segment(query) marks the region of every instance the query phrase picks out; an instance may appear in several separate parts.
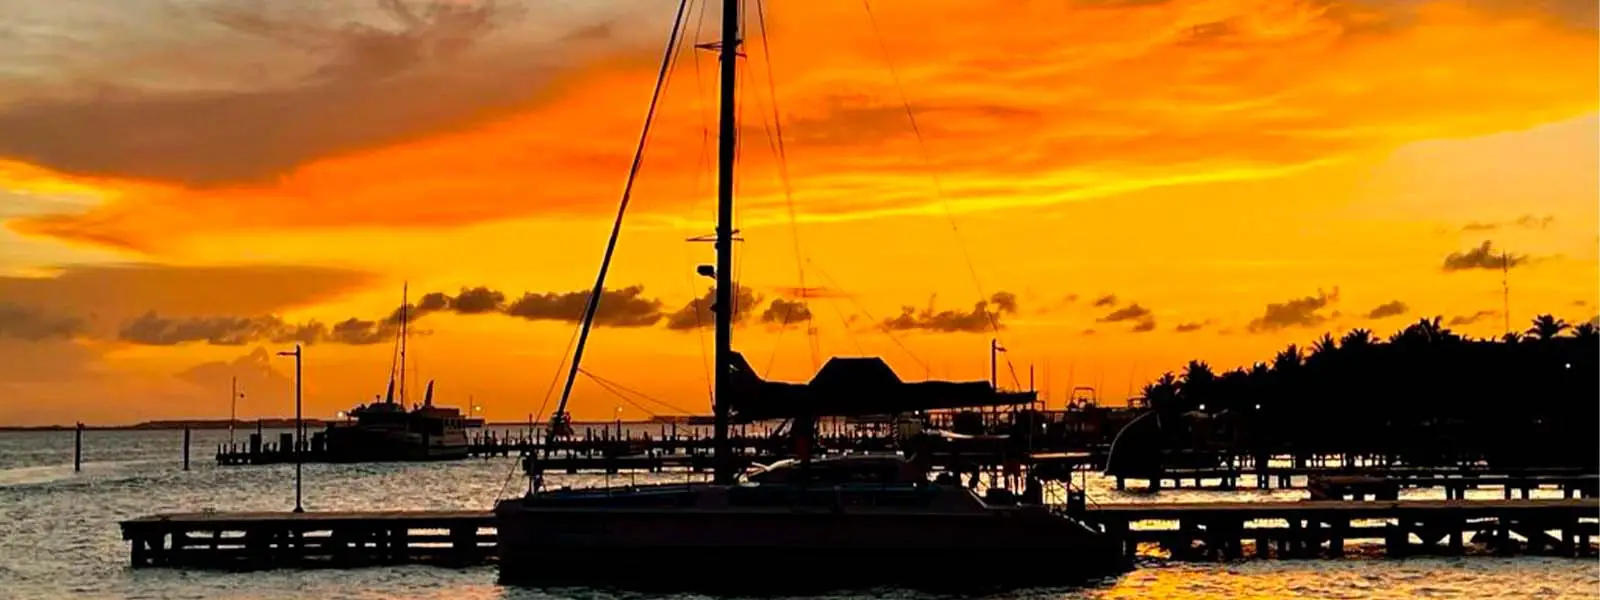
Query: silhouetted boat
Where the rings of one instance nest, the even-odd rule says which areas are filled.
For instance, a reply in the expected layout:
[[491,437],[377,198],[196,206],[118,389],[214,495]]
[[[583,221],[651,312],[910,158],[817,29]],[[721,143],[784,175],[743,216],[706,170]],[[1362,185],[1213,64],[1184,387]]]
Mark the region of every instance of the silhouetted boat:
[[[406,409],[404,393],[409,308],[404,293],[400,310],[396,368],[392,370],[385,399],[347,410],[346,421],[329,423],[322,437],[327,458],[331,462],[368,462],[450,460],[467,458],[469,451],[468,430],[483,427],[483,419],[465,416],[458,408],[433,405],[434,381],[429,381],[421,405]],[[400,385],[400,399],[396,399],[396,382]]]
[[[1043,505],[1040,485],[1034,480],[1024,494],[1034,502],[1023,502],[1004,489],[981,498],[950,473],[933,482],[919,462],[896,456],[852,456],[810,460],[817,418],[893,414],[923,410],[1034,402],[1035,393],[1000,393],[988,382],[903,382],[878,358],[833,358],[807,383],[764,382],[731,347],[733,293],[732,279],[735,56],[738,50],[739,1],[727,0],[722,4],[720,137],[716,267],[700,266],[700,274],[715,277],[714,479],[712,483],[547,490],[537,455],[524,462],[531,480],[528,495],[498,502],[495,508],[500,579],[506,583],[646,586],[682,589],[746,585],[780,592],[800,586],[847,587],[862,585],[1010,585],[1028,582],[1070,582],[1122,570],[1126,566],[1118,542],[1061,511]],[[744,421],[790,419],[796,459],[735,476],[727,431],[734,418]],[[564,415],[623,218],[620,211],[584,315],[558,413]]]

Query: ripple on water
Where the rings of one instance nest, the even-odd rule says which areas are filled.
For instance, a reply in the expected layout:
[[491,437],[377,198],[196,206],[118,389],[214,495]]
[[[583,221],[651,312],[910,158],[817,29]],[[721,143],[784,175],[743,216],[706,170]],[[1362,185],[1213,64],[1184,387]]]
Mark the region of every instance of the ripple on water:
[[[71,474],[71,432],[39,433],[0,433],[0,599],[108,598],[282,600],[286,598],[472,600],[543,600],[557,598],[631,599],[651,596],[578,589],[547,590],[507,589],[496,585],[493,567],[458,569],[411,567],[332,571],[279,571],[247,574],[128,569],[126,549],[115,524],[118,520],[157,512],[217,510],[284,510],[292,506],[293,466],[219,468],[209,463],[209,449],[226,438],[226,432],[196,432],[191,472],[180,471],[179,432],[88,432],[85,437],[85,472]],[[995,596],[999,598],[1103,599],[1162,598],[1216,599],[1497,598],[1593,598],[1600,584],[1594,562],[1556,559],[1475,557],[1463,559],[1248,561],[1220,564],[1165,564],[1153,561],[1122,577],[1081,588],[1020,590]],[[517,467],[514,458],[427,464],[311,465],[305,466],[305,504],[312,510],[435,509],[487,509]],[[1264,501],[1300,498],[1302,491],[1256,490],[1235,494],[1184,489],[1153,495],[1115,491],[1112,482],[1090,478],[1091,496],[1098,502],[1176,502],[1221,499]],[[920,594],[892,589],[836,597],[923,598]],[[605,476],[582,476],[555,480],[582,486],[606,481]],[[512,478],[511,493],[520,493],[524,479]]]

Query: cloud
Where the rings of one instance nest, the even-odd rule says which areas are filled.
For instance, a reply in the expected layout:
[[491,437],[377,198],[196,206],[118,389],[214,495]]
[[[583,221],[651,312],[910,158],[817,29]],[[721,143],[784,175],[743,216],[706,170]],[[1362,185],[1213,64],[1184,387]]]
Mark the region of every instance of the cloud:
[[1326,293],[1319,291],[1317,295],[1304,297],[1281,303],[1271,303],[1267,305],[1262,316],[1252,320],[1248,325],[1248,330],[1253,333],[1269,332],[1291,327],[1312,327],[1330,320],[1333,315],[1325,315],[1318,312],[1338,300],[1339,289],[1335,287],[1332,291]]
[[1136,303],[1116,310],[1098,319],[1097,322],[1116,322],[1145,319],[1151,316],[1152,312],[1148,309]]
[[1402,315],[1409,311],[1409,307],[1403,302],[1398,300],[1394,300],[1379,305],[1375,307],[1366,314],[1366,319],[1380,319]]
[[188,316],[269,314],[328,301],[369,286],[375,278],[361,271],[303,266],[257,265],[177,266],[150,264],[126,264],[122,265],[68,266],[42,277],[0,276],[0,305],[11,305],[15,310],[53,316],[56,331],[66,327],[62,319],[77,320],[74,332],[99,337],[114,337],[123,323],[151,311],[168,316]]
[[388,320],[368,320],[351,318],[328,325],[314,320],[299,324],[290,324],[275,316],[239,317],[224,316],[169,318],[150,312],[127,323],[119,332],[118,339],[136,344],[166,346],[197,342],[226,346],[234,346],[265,342],[280,344],[299,343],[308,345],[322,343],[369,345],[393,340],[399,331],[398,325]]
[[[664,319],[662,300],[643,297],[644,287],[636,285],[625,288],[603,291],[594,318],[595,325],[617,327],[648,327]],[[526,293],[520,298],[505,307],[505,314],[531,320],[553,320],[577,323],[581,321],[590,294],[587,290],[562,293]]]
[[[709,288],[705,294],[688,302],[678,310],[666,315],[666,328],[677,331],[688,331],[695,330],[703,326],[709,327],[714,324],[715,315],[712,310],[715,303],[715,288]],[[734,297],[734,312],[731,321],[736,325],[742,324],[748,317],[751,309],[760,305],[764,298],[755,291],[743,286],[736,286]]]
[[[515,23],[514,2],[468,0],[420,2],[375,0],[307,10],[302,6],[271,7],[266,3],[209,2],[151,17],[150,26],[200,32],[195,36],[167,37],[166,47],[144,48],[102,27],[70,31],[117,50],[94,57],[105,68],[144,68],[159,71],[165,66],[190,65],[181,88],[169,81],[120,81],[116,72],[85,74],[81,80],[43,87],[0,109],[0,155],[73,174],[171,182],[201,188],[243,183],[266,183],[316,160],[474,126],[516,113],[537,101],[558,76],[620,44],[617,38],[530,40],[525,32],[514,41],[492,35]],[[361,16],[380,6],[390,13],[377,20]]]
[[1131,330],[1132,332],[1139,333],[1155,331],[1156,325],[1156,320],[1152,317],[1146,317],[1139,320]]
[[1500,270],[1504,268],[1514,268],[1525,264],[1528,260],[1528,256],[1506,253],[1495,253],[1492,249],[1492,242],[1487,240],[1479,246],[1470,250],[1461,252],[1453,252],[1447,255],[1443,262],[1442,271],[1449,272],[1478,269],[1489,270]]
[[761,323],[786,325],[792,323],[808,321],[813,317],[812,313],[804,302],[788,300],[781,298],[775,298],[761,314],[759,319]]
[[1524,215],[1514,220],[1501,222],[1470,222],[1461,228],[1461,232],[1467,233],[1478,232],[1489,232],[1508,227],[1539,230],[1548,229],[1554,221],[1554,217],[1549,215],[1540,217],[1532,215]]
[[1469,315],[1462,315],[1453,317],[1448,321],[1447,325],[1452,326],[1459,326],[1468,325],[1482,321],[1500,315],[1500,312],[1495,310],[1481,310]]
[[82,329],[82,322],[75,317],[51,316],[37,309],[0,302],[0,338],[13,338],[34,341],[49,339],[64,339],[69,338]]
[[[981,2],[931,1],[875,7],[883,40],[902,77],[897,87],[881,67],[879,39],[856,3],[797,3],[768,14],[777,85],[802,220],[837,220],[1048,205],[1173,186],[1271,178],[1424,140],[1505,132],[1593,111],[1593,83],[1568,74],[1596,70],[1592,28],[1575,29],[1569,8],[1472,0],[1421,2],[1218,0],[1214,2],[1030,2],[1000,12]],[[599,214],[625,166],[670,9],[641,2],[569,3],[590,12],[552,24],[451,18],[397,27],[368,21],[353,10],[289,8],[227,19],[236,29],[222,30],[187,13],[106,19],[134,32],[110,35],[107,28],[35,16],[30,28],[73,33],[30,42],[27,54],[6,46],[12,71],[75,74],[62,81],[30,76],[6,82],[15,100],[0,99],[0,159],[42,168],[44,182],[71,181],[95,190],[103,202],[87,211],[24,217],[9,224],[28,234],[158,252],[190,238],[246,230],[357,227],[445,227],[531,217]],[[650,146],[651,212],[677,216],[699,198],[702,88],[675,77]],[[741,217],[746,227],[789,219],[782,182],[750,178],[741,185]],[[907,89],[923,135],[911,131],[898,90]],[[769,52],[752,41],[748,66],[760,73]],[[942,195],[919,187],[930,167],[941,174]],[[747,151],[741,164],[764,170],[774,158]],[[61,13],[23,9],[6,16]]]
[[[237,400],[242,412],[253,413],[262,412],[256,407],[293,396],[293,380],[291,376],[280,372],[274,362],[281,364],[284,359],[275,358],[266,348],[256,347],[250,352],[231,361],[215,361],[198,364],[177,373],[175,377],[205,390],[215,391],[229,388],[237,377],[238,391],[243,396]],[[276,413],[275,409],[267,412]]]
[[901,315],[882,320],[881,327],[893,331],[917,330],[947,333],[979,333],[1005,327],[1000,320],[1002,315],[1015,313],[1018,307],[1015,294],[1001,291],[993,294],[989,300],[976,302],[970,311],[936,310],[931,303],[929,307],[919,311],[909,306],[902,307]]
[[1096,299],[1092,304],[1095,307],[1108,307],[1115,306],[1118,300],[1115,295],[1105,295]]
[[1204,324],[1200,322],[1186,322],[1180,324],[1175,327],[1174,331],[1181,333],[1192,332],[1197,331],[1203,328]]

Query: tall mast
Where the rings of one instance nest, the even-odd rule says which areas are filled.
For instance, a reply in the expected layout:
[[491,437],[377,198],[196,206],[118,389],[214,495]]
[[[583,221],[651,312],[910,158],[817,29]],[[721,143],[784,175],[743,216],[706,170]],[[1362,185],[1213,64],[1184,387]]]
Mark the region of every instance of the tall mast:
[[400,311],[400,328],[398,378],[398,395],[401,406],[405,405],[406,344],[408,329],[408,282],[403,283],[402,304]]
[[732,246],[733,238],[734,174],[736,142],[736,71],[739,42],[739,0],[724,0],[722,4],[722,27],[719,47],[720,89],[717,221],[715,235],[716,267],[715,314],[714,447],[715,466],[714,482],[731,483],[733,474],[728,436],[731,397],[732,363],[731,334],[734,308]]

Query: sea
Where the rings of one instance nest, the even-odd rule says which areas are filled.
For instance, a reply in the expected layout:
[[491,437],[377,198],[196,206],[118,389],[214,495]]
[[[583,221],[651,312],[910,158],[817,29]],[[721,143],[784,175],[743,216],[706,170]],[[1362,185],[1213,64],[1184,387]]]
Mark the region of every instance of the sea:
[[[294,505],[293,465],[218,467],[213,458],[217,445],[228,441],[227,430],[194,431],[190,471],[181,470],[182,431],[85,431],[82,472],[72,471],[73,431],[0,432],[0,599],[197,599],[465,599],[626,598],[647,596],[588,589],[515,588],[498,585],[494,567],[450,568],[416,566],[334,570],[290,570],[244,573],[129,568],[129,547],[120,537],[117,521],[162,512],[289,510]],[[996,598],[1119,599],[1177,599],[1600,598],[1600,564],[1596,560],[1528,557],[1382,558],[1380,553],[1358,553],[1353,557],[1323,560],[1250,560],[1184,564],[1147,556],[1127,575],[1072,587],[1007,591]],[[302,478],[306,510],[489,509],[497,498],[522,493],[526,485],[513,457],[423,464],[305,465]],[[1092,476],[1086,479],[1091,500],[1098,503],[1279,500],[1303,498],[1304,490],[1220,492],[1179,489],[1152,494],[1115,491],[1113,482]],[[881,589],[834,595],[838,598],[929,598],[910,590]],[[605,484],[604,475],[556,476],[554,485]],[[769,573],[750,573],[750,577],[787,577],[779,564]],[[1051,568],[1049,556],[1018,568]],[[885,568],[915,568],[884,557]],[[1440,497],[1417,490],[1408,497]],[[623,565],[596,565],[596,569],[627,568]],[[611,476],[614,483],[630,476]]]

